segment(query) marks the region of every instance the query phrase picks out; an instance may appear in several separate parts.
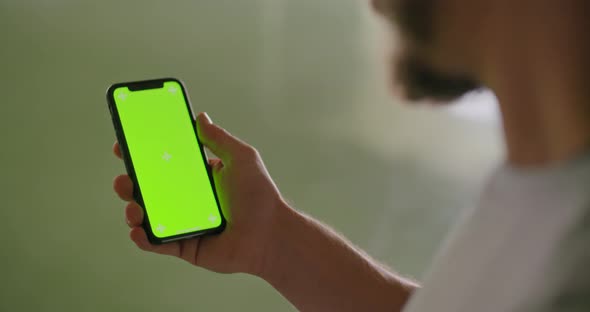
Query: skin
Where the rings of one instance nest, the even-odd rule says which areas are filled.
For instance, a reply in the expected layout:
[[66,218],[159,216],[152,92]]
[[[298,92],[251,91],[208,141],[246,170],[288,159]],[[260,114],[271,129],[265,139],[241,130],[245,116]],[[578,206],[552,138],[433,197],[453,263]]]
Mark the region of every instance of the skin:
[[[201,237],[162,245],[150,245],[142,225],[143,209],[132,199],[133,185],[127,174],[116,177],[114,181],[114,189],[121,199],[128,201],[125,211],[127,223],[130,227],[130,239],[142,250],[180,258],[192,264],[220,273],[248,273],[262,278],[272,285],[301,311],[357,311],[365,309],[378,311],[384,308],[399,309],[407,300],[415,285],[391,273],[326,226],[294,210],[284,201],[255,149],[211,122],[207,114],[201,113],[196,117],[200,141],[220,158],[210,160],[216,187],[227,191],[220,193],[220,204],[228,221],[227,227],[221,235]],[[113,149],[116,156],[121,157],[119,146],[116,142]]]
[[[457,80],[476,82],[490,88],[498,97],[503,119],[507,164],[523,170],[553,166],[575,159],[590,147],[590,92],[585,78],[590,70],[590,42],[586,33],[590,26],[586,16],[589,6],[584,0],[497,0],[491,1],[455,0],[424,1],[432,5],[431,32],[426,40],[402,25],[406,46],[403,54],[419,61],[419,67],[435,74],[442,86]],[[273,182],[255,148],[236,138],[210,120],[206,114],[200,113],[197,119],[199,138],[219,159],[211,159],[216,187],[225,189],[220,202],[228,221],[227,229],[221,234],[155,246],[149,243],[141,224],[143,217],[142,209],[132,199],[133,184],[127,175],[117,176],[114,181],[115,192],[128,203],[125,210],[131,240],[142,250],[177,257],[197,266],[221,273],[246,272],[266,280],[301,311],[401,311],[417,285],[386,269],[325,225],[297,211],[288,205]],[[413,98],[449,98],[473,88],[473,84],[452,84],[469,87],[458,88],[452,94],[435,92],[437,88],[425,88],[419,85],[408,85]],[[390,10],[404,1],[377,1],[372,4],[387,20],[394,20],[396,12]],[[115,143],[114,154],[121,158],[119,146]],[[408,79],[407,84],[426,81]]]

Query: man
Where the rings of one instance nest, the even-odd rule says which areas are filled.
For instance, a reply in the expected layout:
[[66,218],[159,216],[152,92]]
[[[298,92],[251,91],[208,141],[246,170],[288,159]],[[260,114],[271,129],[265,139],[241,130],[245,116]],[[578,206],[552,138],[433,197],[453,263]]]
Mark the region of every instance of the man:
[[[437,258],[422,287],[389,271],[325,226],[293,209],[282,198],[255,149],[211,122],[205,113],[198,116],[198,132],[202,142],[221,159],[211,160],[216,187],[224,190],[219,202],[229,220],[227,229],[221,234],[156,246],[149,244],[141,227],[142,209],[132,201],[132,184],[126,175],[116,177],[114,187],[120,197],[130,202],[125,210],[131,239],[143,250],[179,257],[195,265],[221,273],[244,272],[264,278],[301,311],[405,311],[409,312],[514,311],[586,311],[590,309],[590,278],[585,266],[590,258],[588,214],[590,209],[590,91],[586,79],[590,69],[590,9],[590,2],[583,0],[375,0],[372,5],[388,20],[399,24],[406,48],[396,59],[394,75],[411,99],[430,98],[448,100],[484,85],[494,91],[501,106],[507,152],[506,161],[491,178],[476,209],[468,213]],[[121,154],[115,144],[115,154]]]

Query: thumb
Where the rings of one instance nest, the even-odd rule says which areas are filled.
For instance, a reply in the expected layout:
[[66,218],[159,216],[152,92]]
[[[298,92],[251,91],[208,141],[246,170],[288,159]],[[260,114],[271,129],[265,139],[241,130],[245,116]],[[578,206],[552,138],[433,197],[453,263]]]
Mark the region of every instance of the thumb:
[[200,141],[223,161],[228,161],[243,149],[248,146],[247,144],[232,135],[224,129],[214,124],[206,113],[199,113],[197,117],[197,130]]

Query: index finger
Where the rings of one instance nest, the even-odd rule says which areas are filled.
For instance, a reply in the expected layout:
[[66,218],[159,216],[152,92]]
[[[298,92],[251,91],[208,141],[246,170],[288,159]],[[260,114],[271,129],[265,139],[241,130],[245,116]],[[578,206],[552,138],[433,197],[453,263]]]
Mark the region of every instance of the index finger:
[[113,146],[113,151],[115,155],[119,158],[122,158],[122,156],[120,148],[119,143],[116,141]]

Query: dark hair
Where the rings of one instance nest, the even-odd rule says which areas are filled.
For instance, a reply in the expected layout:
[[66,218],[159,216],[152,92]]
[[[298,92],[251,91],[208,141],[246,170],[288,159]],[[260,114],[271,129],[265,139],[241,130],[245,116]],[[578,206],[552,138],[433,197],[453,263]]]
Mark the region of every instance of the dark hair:
[[454,75],[438,72],[426,63],[411,55],[407,55],[399,59],[399,63],[397,67],[397,79],[405,86],[406,97],[411,100],[418,100],[428,98],[446,101],[455,99],[469,92],[481,88],[480,83],[468,77]]
[[397,24],[401,27],[402,31],[409,33],[410,37],[420,43],[424,43],[429,42],[433,39],[434,15],[435,8],[434,7],[436,1],[430,0],[406,0],[396,1],[388,0],[391,15]]

